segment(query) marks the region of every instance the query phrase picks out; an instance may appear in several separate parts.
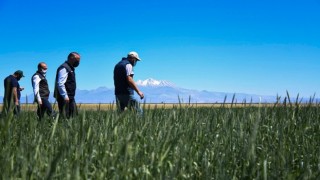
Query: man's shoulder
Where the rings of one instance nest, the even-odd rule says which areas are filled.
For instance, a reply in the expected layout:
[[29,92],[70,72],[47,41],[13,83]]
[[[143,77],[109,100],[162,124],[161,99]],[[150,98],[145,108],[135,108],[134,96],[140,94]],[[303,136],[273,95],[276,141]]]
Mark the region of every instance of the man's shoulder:
[[133,68],[133,65],[130,63],[129,63],[124,66],[127,68]]
[[127,67],[127,65],[131,65],[129,61],[123,60],[122,60],[115,65],[115,69],[120,68],[122,69]]
[[127,58],[123,58],[116,64],[128,64],[129,63],[130,64],[129,60]]
[[5,80],[6,81],[17,81],[14,76],[10,75],[6,77]]
[[62,64],[61,64],[59,68],[60,70],[64,69],[69,73],[70,72],[74,72],[74,68],[73,68],[66,62]]
[[7,76],[4,80],[5,81],[9,80],[10,76],[11,75]]
[[11,84],[11,86],[16,87],[19,85],[18,80],[13,76],[11,75],[7,77],[5,81]]
[[39,79],[37,78],[41,79],[45,79],[44,75],[43,77],[39,72],[36,72],[32,77],[33,81],[35,79]]
[[37,76],[41,75],[40,74],[39,72],[35,72],[32,76],[32,77]]

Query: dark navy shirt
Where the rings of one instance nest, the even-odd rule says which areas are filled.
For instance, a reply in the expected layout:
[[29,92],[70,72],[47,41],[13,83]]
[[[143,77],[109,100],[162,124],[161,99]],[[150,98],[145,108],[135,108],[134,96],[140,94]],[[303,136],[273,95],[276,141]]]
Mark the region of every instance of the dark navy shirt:
[[9,101],[12,97],[13,99],[12,92],[13,88],[16,87],[17,89],[17,94],[19,101],[21,96],[20,90],[20,86],[17,79],[12,75],[10,75],[4,79],[4,87],[5,91],[4,98]]

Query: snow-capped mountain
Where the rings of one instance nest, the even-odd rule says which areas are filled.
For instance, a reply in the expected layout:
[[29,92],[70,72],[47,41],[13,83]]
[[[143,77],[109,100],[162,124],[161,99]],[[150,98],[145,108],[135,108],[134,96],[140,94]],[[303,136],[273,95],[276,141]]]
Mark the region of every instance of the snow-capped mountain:
[[[239,103],[244,102],[254,102],[271,103],[277,100],[277,96],[270,96],[250,94],[240,93],[212,92],[203,90],[203,91],[182,88],[176,86],[172,83],[168,81],[161,80],[157,80],[150,78],[145,80],[139,80],[135,83],[139,86],[139,89],[144,93],[145,97],[141,102],[152,103],[176,103],[180,102],[185,103],[221,103],[225,102],[229,103],[233,101],[233,96],[235,97],[234,101]],[[76,99],[77,103],[114,103],[115,99],[114,88],[101,87],[91,90],[77,90],[76,95]],[[32,103],[34,98],[32,94],[27,95],[23,95],[21,99],[21,103]],[[51,94],[50,97],[50,102],[55,102],[55,100]],[[0,103],[2,103],[3,97],[0,97]],[[310,100],[303,98],[304,102]],[[292,98],[292,103],[296,99]],[[136,94],[134,95],[139,99]],[[316,101],[320,101],[317,98]]]
[[151,78],[145,80],[141,80],[135,81],[140,90],[144,93],[145,97],[144,102],[149,103],[176,103],[181,102],[185,103],[189,102],[194,103],[212,103],[221,102],[219,103],[226,102],[231,102],[234,95],[235,95],[235,101],[240,102],[246,101],[247,102],[272,102],[276,100],[276,98],[272,96],[264,96],[249,94],[240,93],[236,94],[232,93],[216,92],[202,91],[182,88],[177,86],[173,83],[169,81],[163,80],[158,80]]
[[139,80],[135,83],[139,86],[146,87],[175,87],[175,84],[168,81],[162,80],[156,80],[152,78],[149,78],[145,80]]

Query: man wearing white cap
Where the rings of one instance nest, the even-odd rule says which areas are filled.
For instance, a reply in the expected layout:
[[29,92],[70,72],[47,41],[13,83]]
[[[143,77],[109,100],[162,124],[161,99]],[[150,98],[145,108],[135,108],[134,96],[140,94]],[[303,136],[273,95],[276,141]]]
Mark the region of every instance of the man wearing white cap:
[[138,88],[133,79],[134,74],[133,69],[137,62],[141,60],[136,52],[132,51],[133,52],[129,52],[126,58],[125,57],[118,63],[116,65],[114,69],[114,77],[115,93],[117,104],[118,110],[122,112],[126,107],[139,113],[142,114],[142,110],[140,107],[139,103],[134,97],[134,91],[139,95],[142,100],[144,98],[144,94]]

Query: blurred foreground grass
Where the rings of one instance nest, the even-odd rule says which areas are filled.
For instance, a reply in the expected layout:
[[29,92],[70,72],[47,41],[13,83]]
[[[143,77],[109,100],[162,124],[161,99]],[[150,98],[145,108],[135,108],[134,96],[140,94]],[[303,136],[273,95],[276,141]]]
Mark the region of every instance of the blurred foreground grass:
[[158,106],[151,108],[145,105],[144,117],[138,116],[128,111],[120,115],[112,109],[96,108],[92,110],[82,109],[76,118],[68,120],[48,118],[41,122],[36,119],[35,111],[25,111],[18,117],[11,116],[0,119],[0,179],[126,179],[227,179],[318,179],[320,175],[320,106],[313,104],[305,105],[291,104],[287,106],[267,105],[236,107],[229,107],[222,105],[218,107],[211,107],[185,106],[179,105],[169,108]]

